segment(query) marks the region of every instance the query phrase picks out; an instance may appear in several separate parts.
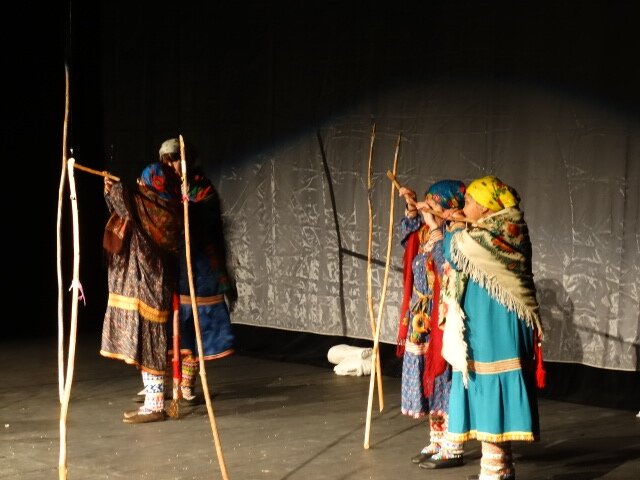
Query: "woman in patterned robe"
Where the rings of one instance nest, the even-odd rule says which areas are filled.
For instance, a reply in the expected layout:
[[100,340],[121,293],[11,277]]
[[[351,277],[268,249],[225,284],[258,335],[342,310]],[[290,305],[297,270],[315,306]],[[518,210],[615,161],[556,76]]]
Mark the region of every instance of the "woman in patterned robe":
[[404,260],[404,296],[399,326],[397,355],[403,358],[401,389],[401,413],[418,419],[429,415],[429,430],[430,442],[411,460],[422,468],[442,468],[462,465],[462,451],[449,448],[450,454],[444,459],[441,454],[446,431],[451,371],[441,355],[442,330],[439,324],[439,307],[440,287],[444,264],[443,243],[443,231],[445,224],[441,217],[425,212],[417,213],[422,207],[440,211],[461,208],[464,200],[465,187],[462,182],[455,180],[443,180],[433,184],[426,192],[424,202],[415,203],[415,192],[404,188],[400,188],[400,195],[408,199],[405,215],[401,222],[402,243],[405,248]]
[[105,198],[109,211],[128,221],[128,232],[124,238],[124,245],[119,253],[107,253],[109,295],[103,325],[100,355],[121,360],[136,366],[141,371],[146,394],[144,405],[137,410],[124,413],[123,422],[128,423],[141,423],[164,420],[164,379],[167,357],[166,324],[172,309],[172,299],[177,283],[177,249],[182,227],[182,219],[180,207],[180,179],[171,167],[158,163],[146,167],[138,180],[136,190],[130,191],[119,182],[115,183],[105,177]]

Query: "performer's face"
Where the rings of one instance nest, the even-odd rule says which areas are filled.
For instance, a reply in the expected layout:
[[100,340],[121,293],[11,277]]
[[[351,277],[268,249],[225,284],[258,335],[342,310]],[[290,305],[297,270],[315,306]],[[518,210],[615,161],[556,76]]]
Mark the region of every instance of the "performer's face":
[[173,154],[166,154],[162,157],[161,162],[169,166],[181,177],[181,159],[179,155]]
[[465,217],[475,221],[489,214],[490,210],[486,208],[474,200],[472,196],[467,193],[465,196],[465,204],[463,210]]

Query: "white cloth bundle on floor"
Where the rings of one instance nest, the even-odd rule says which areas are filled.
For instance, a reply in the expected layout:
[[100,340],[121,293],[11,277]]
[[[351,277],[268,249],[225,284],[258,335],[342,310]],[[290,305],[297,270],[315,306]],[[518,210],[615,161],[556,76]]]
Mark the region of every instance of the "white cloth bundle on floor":
[[334,371],[337,375],[350,376],[358,376],[369,375],[371,372],[371,366],[372,360],[371,356],[364,358],[354,356],[352,357],[348,357],[343,360],[334,367]]
[[339,344],[330,348],[327,354],[328,361],[334,364],[338,364],[348,358],[366,359],[372,356],[372,348],[365,348],[352,346],[344,344]]

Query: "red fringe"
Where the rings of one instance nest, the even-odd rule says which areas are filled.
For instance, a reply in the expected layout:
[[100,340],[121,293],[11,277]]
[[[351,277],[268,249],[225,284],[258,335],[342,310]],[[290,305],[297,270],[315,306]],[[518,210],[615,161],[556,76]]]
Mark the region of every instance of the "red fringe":
[[442,340],[443,332],[439,325],[440,280],[433,258],[430,254],[427,268],[433,272],[435,277],[430,315],[430,321],[431,325],[429,346],[424,356],[425,361],[422,381],[423,385],[423,392],[426,397],[430,397],[433,394],[435,382],[435,378],[443,373],[446,369],[447,364],[442,355]]
[[400,358],[404,355],[406,339],[409,325],[409,307],[413,290],[413,281],[412,262],[418,252],[419,244],[418,230],[409,234],[405,243],[405,248],[403,258],[403,298],[401,307],[400,318],[397,337],[396,353],[396,357]]

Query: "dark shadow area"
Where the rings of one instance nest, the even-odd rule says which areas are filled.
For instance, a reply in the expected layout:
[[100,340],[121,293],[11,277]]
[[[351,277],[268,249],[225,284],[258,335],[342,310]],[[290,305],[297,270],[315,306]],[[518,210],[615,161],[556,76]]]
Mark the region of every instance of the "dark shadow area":
[[[574,307],[570,297],[560,282],[553,279],[543,279],[536,282],[540,313],[545,330],[545,338],[543,345],[551,351],[563,352],[572,362],[544,362],[547,373],[547,386],[539,392],[541,397],[603,407],[638,411],[640,407],[640,372],[597,368],[581,364],[583,346],[574,321]],[[598,335],[605,335],[598,332],[591,332]]]
[[640,411],[640,372],[624,371],[598,368],[572,363],[544,362],[547,373],[547,386],[539,392],[540,397],[601,407],[622,409],[636,412]]
[[[327,354],[330,348],[336,345],[343,344],[359,347],[368,348],[373,346],[373,340],[358,339],[339,336],[304,333],[261,327],[256,327],[248,325],[234,324],[234,331],[236,335],[238,346],[237,350],[239,354],[266,358],[273,360],[299,363],[333,369],[334,365],[327,360]],[[379,344],[382,371],[384,375],[396,377],[401,376],[402,360],[395,356],[396,346],[384,343]]]
[[536,289],[538,301],[540,308],[540,316],[542,320],[544,329],[544,336],[543,349],[555,352],[562,352],[579,364],[583,357],[583,346],[574,322],[574,306],[572,300],[560,281],[553,279],[542,279],[536,282]]
[[[601,407],[619,409],[637,412],[640,407],[640,372],[630,372],[589,367],[580,364],[551,362],[546,361],[544,366],[547,372],[546,387],[538,391],[539,397]],[[328,336],[235,324],[234,329],[238,343],[238,353],[280,361],[293,362],[329,368],[334,367],[327,359],[327,352],[333,345],[344,344],[360,347],[372,347],[373,340],[356,339],[338,336]],[[380,343],[380,355],[383,375],[401,377],[402,361],[395,356],[395,345]]]
[[101,170],[113,150],[113,169],[126,178],[134,175],[155,151],[160,140],[180,132],[200,146],[205,158],[231,166],[256,153],[268,151],[301,133],[316,130],[323,122],[363,101],[372,101],[389,90],[437,81],[458,82],[479,78],[500,84],[536,85],[572,96],[590,98],[630,114],[639,112],[639,95],[627,72],[633,51],[631,3],[582,2],[581,7],[555,2],[493,2],[489,4],[470,1],[392,3],[387,1],[310,3],[289,0],[274,2],[269,1],[157,3],[153,9],[125,2],[73,3],[70,8],[70,48],[74,83],[74,143],[79,157]]
[[325,148],[322,136],[319,129],[316,134],[321,155],[324,173],[331,200],[331,203],[337,241],[338,261],[339,292],[340,300],[340,322],[342,326],[342,332],[346,334],[346,319],[344,297],[344,279],[343,256],[344,254],[337,207],[334,190],[334,187],[328,162],[327,163]]

